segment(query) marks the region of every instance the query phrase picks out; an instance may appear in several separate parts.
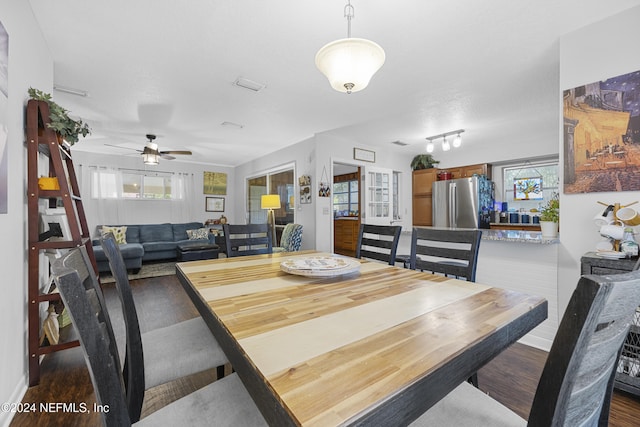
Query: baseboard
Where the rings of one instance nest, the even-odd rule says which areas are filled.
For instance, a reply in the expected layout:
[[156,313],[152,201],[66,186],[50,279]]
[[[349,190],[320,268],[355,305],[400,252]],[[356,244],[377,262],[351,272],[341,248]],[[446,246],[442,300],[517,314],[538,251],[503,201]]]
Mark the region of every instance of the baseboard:
[[529,334],[521,338],[518,342],[525,345],[539,349],[544,351],[549,352],[553,341],[546,339],[542,338]]
[[[16,404],[21,403],[27,390],[27,385],[28,379],[25,374],[23,380],[18,383],[10,397],[6,401],[1,403]],[[8,411],[0,410],[0,427],[9,427],[15,413],[14,411]]]

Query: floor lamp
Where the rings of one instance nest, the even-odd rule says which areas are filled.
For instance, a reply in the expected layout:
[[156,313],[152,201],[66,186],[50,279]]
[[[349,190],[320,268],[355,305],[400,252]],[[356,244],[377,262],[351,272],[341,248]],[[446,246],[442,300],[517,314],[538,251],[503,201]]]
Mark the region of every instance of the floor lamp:
[[274,209],[280,209],[281,207],[280,196],[276,194],[267,194],[261,196],[261,209],[268,209],[267,224],[271,230],[272,240],[272,246],[277,246],[276,239],[275,226],[275,222]]

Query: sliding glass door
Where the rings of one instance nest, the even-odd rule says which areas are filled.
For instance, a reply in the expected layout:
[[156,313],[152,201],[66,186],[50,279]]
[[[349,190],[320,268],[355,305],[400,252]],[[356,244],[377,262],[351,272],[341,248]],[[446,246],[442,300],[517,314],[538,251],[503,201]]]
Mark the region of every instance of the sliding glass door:
[[280,196],[280,209],[274,209],[275,225],[283,225],[294,222],[294,207],[295,203],[294,184],[294,170],[292,166],[273,171],[247,179],[247,201],[248,223],[267,223],[267,211],[261,208],[261,196],[267,194],[276,194]]

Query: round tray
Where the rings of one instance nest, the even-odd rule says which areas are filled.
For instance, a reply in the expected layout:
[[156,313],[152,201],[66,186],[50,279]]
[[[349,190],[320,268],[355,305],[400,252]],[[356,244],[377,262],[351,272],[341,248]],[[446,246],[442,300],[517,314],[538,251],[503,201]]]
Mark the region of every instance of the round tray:
[[292,274],[310,277],[334,277],[359,271],[361,263],[353,259],[339,257],[321,256],[312,256],[303,258],[289,259],[281,262],[280,269],[285,272]]

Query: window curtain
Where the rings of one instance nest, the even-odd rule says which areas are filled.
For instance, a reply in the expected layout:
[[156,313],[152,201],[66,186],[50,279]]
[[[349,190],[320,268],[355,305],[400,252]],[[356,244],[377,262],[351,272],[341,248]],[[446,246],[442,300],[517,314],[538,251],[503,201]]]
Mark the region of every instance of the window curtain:
[[122,198],[122,172],[117,169],[108,167],[92,166],[86,167],[81,165],[83,203],[88,215],[87,215],[89,226],[93,227],[110,224],[117,225],[126,223],[127,220]]
[[175,223],[189,222],[197,220],[202,221],[197,216],[196,209],[194,205],[195,199],[195,178],[193,173],[174,173],[172,176],[171,189],[172,187],[171,210],[171,221]]

